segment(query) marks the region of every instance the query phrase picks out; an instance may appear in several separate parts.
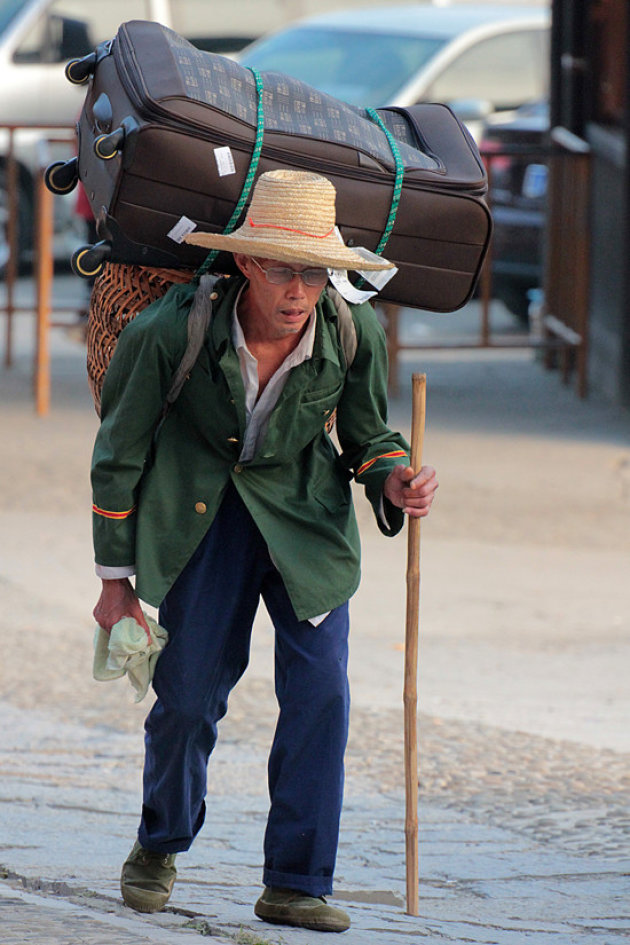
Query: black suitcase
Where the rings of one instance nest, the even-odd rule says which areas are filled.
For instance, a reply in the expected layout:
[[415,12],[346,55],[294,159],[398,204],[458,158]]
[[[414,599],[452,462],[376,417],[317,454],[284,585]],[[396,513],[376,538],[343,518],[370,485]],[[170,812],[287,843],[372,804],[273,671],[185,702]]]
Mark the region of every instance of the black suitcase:
[[[95,215],[101,244],[75,257],[75,269],[90,276],[102,260],[172,268],[196,268],[207,258],[204,249],[175,242],[168,234],[183,215],[205,231],[219,232],[240,222],[233,217],[239,201],[245,210],[253,181],[262,172],[278,167],[317,171],[330,179],[337,189],[337,223],[347,244],[379,251],[400,269],[379,295],[383,300],[436,311],[453,311],[471,297],[489,241],[491,221],[483,196],[488,186],[484,168],[472,138],[446,106],[427,104],[405,108],[357,109],[282,74],[269,72],[258,75],[225,57],[200,51],[174,32],[152,21],[134,21],[121,25],[115,39],[98,47],[93,55],[69,64],[66,72],[71,81],[90,81],[78,128],[78,172]],[[47,183],[52,190],[67,189],[68,170],[55,165],[47,171]],[[214,271],[234,271],[230,255],[223,253],[212,262]]]

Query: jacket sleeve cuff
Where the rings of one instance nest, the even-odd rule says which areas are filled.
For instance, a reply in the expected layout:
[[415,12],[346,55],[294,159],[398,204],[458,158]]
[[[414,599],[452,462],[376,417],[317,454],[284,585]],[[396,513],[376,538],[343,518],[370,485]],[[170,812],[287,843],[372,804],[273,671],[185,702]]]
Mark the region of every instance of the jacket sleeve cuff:
[[381,493],[378,508],[373,502],[373,508],[376,513],[376,521],[381,532],[388,537],[392,537],[398,534],[404,525],[405,515],[401,509],[394,505]]
[[[392,537],[399,533],[404,524],[405,516],[402,510],[391,503],[384,494],[383,489],[385,480],[394,467],[401,461],[397,457],[386,460],[382,459],[378,464],[364,471],[361,476],[361,484],[364,485],[366,496],[372,507],[379,530],[386,536]],[[407,457],[403,453],[403,462]]]
[[115,569],[133,567],[136,558],[135,551],[135,540],[136,514],[130,514],[120,519],[114,519],[98,514],[93,514],[93,526],[94,556],[98,566]]
[[400,527],[401,514],[404,522],[404,513],[390,502],[382,492],[377,513],[377,520],[379,525],[386,534],[399,531]]

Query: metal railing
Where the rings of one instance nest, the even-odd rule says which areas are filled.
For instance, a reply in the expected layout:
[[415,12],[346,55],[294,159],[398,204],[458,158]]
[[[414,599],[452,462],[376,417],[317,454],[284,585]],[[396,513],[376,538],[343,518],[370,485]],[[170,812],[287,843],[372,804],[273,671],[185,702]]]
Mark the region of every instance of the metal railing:
[[74,149],[76,141],[74,127],[64,123],[26,124],[11,123],[0,125],[0,131],[7,132],[7,147],[5,156],[7,205],[7,242],[9,251],[4,278],[4,301],[0,306],[0,313],[5,315],[5,341],[4,364],[7,369],[13,365],[14,317],[17,312],[34,312],[36,316],[34,350],[34,394],[37,413],[42,415],[48,412],[50,400],[50,365],[48,332],[51,328],[68,326],[66,322],[56,322],[51,319],[52,312],[56,310],[52,304],[54,201],[53,194],[46,188],[43,177],[45,166],[40,167],[33,180],[34,213],[33,231],[35,299],[31,305],[17,304],[15,290],[20,268],[18,223],[19,219],[18,197],[20,190],[19,170],[15,144],[16,135],[23,131],[42,132],[41,146],[64,145]]
[[544,354],[547,367],[555,367],[557,357],[564,382],[568,382],[574,370],[579,397],[585,397],[587,392],[588,340],[590,277],[589,259],[590,253],[589,218],[590,196],[591,152],[587,143],[565,129],[558,127],[551,130],[552,151],[549,172],[549,218],[544,283],[543,324],[549,334],[563,339],[567,342],[556,355],[550,349]]

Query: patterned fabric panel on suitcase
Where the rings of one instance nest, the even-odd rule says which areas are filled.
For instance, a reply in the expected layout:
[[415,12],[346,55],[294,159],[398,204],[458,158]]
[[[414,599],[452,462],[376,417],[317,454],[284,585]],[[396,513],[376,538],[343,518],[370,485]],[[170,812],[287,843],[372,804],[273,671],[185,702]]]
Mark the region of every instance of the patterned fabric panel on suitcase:
[[[281,73],[263,72],[262,76],[265,130],[343,144],[367,153],[387,167],[394,166],[391,150],[384,132],[366,116],[365,110],[351,106],[304,83]],[[257,120],[257,97],[255,81],[250,70],[225,57],[199,50],[173,31],[162,26],[163,39],[167,47],[166,54],[173,58],[182,81],[180,95],[216,109],[255,127]],[[442,166],[437,158],[424,152],[415,132],[401,114],[381,109],[380,118],[397,141],[404,167],[440,170]],[[165,107],[175,96],[173,90],[165,97],[159,81],[152,83],[153,72],[146,70],[143,75],[149,95]]]

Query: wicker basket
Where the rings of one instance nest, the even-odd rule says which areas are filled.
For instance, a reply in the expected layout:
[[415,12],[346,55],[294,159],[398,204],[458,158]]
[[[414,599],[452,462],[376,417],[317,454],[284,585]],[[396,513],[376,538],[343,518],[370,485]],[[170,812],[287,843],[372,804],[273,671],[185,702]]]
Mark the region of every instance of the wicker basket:
[[93,397],[96,411],[99,416],[102,384],[119,336],[124,327],[152,302],[162,297],[172,284],[189,282],[195,274],[191,271],[154,268],[126,264],[106,263],[96,281],[91,295],[88,324],[87,347],[87,365],[88,381]]

